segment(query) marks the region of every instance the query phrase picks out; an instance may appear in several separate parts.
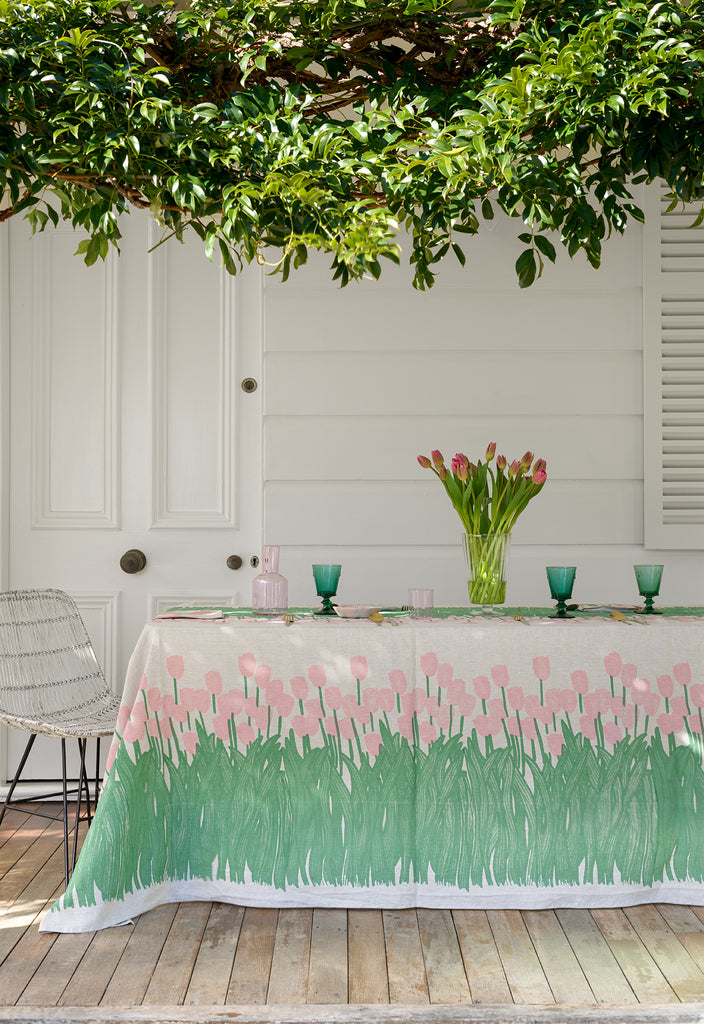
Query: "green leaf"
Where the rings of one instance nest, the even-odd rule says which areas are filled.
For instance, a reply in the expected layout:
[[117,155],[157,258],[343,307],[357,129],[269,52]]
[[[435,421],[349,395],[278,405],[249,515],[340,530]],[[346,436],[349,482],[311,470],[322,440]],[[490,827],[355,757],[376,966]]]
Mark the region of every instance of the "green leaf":
[[515,267],[518,277],[520,289],[528,288],[534,282],[537,271],[537,264],[534,249],[530,248],[523,251],[516,261]]

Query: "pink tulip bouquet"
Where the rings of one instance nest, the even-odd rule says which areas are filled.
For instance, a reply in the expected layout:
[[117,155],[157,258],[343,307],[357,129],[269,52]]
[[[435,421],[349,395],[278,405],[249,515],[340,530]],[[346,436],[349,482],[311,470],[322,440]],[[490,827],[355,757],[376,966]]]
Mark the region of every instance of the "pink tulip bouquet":
[[487,447],[484,464],[479,460],[475,466],[463,453],[455,454],[449,470],[445,465],[443,456],[439,450],[432,451],[430,458],[419,454],[418,461],[423,468],[430,468],[441,481],[467,532],[472,534],[509,533],[518,517],[532,498],[540,492],[547,478],[545,459],[534,460],[533,453],[527,451],[520,461],[515,459],[509,466],[505,456],[498,455],[494,469],[491,464],[495,457],[496,443],[492,443]]
[[448,470],[441,451],[433,451],[430,458],[419,454],[418,461],[422,467],[431,469],[441,481],[466,530],[463,541],[470,576],[469,591],[470,602],[487,606],[505,602],[505,566],[510,532],[518,517],[532,498],[540,492],[547,478],[545,459],[534,460],[533,452],[528,451],[520,460],[515,460],[509,465],[505,456],[499,454],[493,467],[497,443],[491,443],[487,448],[484,462],[472,463],[462,452],[455,455]]

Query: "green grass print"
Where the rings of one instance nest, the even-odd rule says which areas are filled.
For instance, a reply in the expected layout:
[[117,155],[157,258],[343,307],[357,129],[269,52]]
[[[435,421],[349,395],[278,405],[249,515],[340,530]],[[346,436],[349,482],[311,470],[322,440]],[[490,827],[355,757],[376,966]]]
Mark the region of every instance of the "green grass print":
[[261,883],[281,888],[297,884],[367,885],[433,881],[456,886],[499,884],[551,886],[562,883],[612,882],[616,871],[623,881],[647,885],[671,879],[704,880],[704,783],[700,752],[695,744],[676,746],[656,728],[652,736],[627,734],[612,749],[574,733],[568,715],[557,722],[565,741],[560,757],[541,754],[541,745],[511,738],[502,748],[472,730],[465,735],[443,733],[430,745],[409,741],[379,721],[382,745],[375,758],[354,742],[327,737],[324,746],[311,748],[292,733],[256,737],[243,751],[226,745],[197,721],[198,745],[192,758],[171,744],[175,757],[165,756],[156,741],[132,758],[122,743],[63,906],[95,905],[95,885],[106,901],[167,880],[195,878]]

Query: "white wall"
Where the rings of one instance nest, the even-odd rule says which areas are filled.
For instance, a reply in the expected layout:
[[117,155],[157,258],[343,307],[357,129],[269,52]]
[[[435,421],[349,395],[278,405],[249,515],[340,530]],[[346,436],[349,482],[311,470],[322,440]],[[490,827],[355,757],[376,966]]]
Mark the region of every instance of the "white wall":
[[576,564],[578,569],[574,598],[586,602],[636,600],[633,562],[664,561],[663,602],[704,603],[699,579],[704,562],[700,553],[643,550],[642,233],[638,226],[607,244],[601,271],[594,272],[579,254],[572,263],[563,251],[532,288],[520,291],[512,267],[522,245],[515,240],[516,223],[497,219],[466,245],[467,268],[448,257],[430,293],[413,291],[408,268],[386,267],[380,282],[367,281],[341,289],[331,282],[326,259],[317,258],[283,284],[270,277],[265,284],[264,413],[264,541],[282,544],[281,570],[289,577],[291,603],[315,601],[310,566],[313,561],[340,561],[344,566],[338,596],[352,602],[404,602],[408,586],[434,586],[436,604],[466,604],[467,594],[460,541],[461,525],[438,480],[418,466],[415,455],[440,448],[448,459],[458,450],[476,460],[492,440],[511,461],[528,449],[547,460],[549,481],[514,530],[507,602],[517,604],[548,604],[545,564]]

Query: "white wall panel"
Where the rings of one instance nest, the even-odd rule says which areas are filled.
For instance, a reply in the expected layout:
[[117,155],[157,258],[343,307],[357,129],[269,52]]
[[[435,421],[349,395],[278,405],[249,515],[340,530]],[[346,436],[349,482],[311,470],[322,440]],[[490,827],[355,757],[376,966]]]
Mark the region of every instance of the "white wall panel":
[[267,477],[269,481],[330,480],[417,480],[429,478],[429,471],[420,469],[415,457],[419,454],[429,455],[432,447],[440,448],[448,462],[457,450],[481,455],[489,442],[498,441],[498,451],[511,459],[522,457],[528,439],[537,458],[550,452],[550,479],[602,480],[642,479],[642,418],[638,415],[604,414],[600,416],[535,414],[528,416],[503,415],[499,412],[491,415],[355,416],[269,416],[266,423]]
[[236,525],[232,425],[238,399],[234,386],[235,361],[232,340],[235,306],[235,280],[205,259],[199,246],[164,245],[154,253],[151,268],[151,295],[154,465],[153,526],[232,527]]
[[114,528],[118,526],[119,432],[117,393],[118,340],[117,307],[117,261],[112,257],[95,269],[89,283],[82,262],[73,256],[78,241],[73,231],[59,228],[37,238],[32,250],[33,344],[35,390],[33,395],[32,440],[34,471],[34,525],[49,528]]
[[436,347],[430,352],[388,353],[277,353],[266,356],[265,415],[383,415],[394,416],[468,412],[489,416],[502,412],[528,416],[548,410],[552,416],[619,414],[640,414],[642,410],[642,358],[640,352],[603,350],[596,352],[545,352],[539,349],[509,353],[492,350],[477,352],[446,352]]
[[447,287],[442,276],[429,292],[422,293],[410,288],[355,285],[331,293],[330,287],[298,287],[295,279],[277,289],[267,288],[267,351],[421,351],[534,350],[642,349],[642,329],[639,287],[609,288],[609,278],[600,275],[601,289],[538,287],[508,293],[493,287],[478,290],[472,282]]
[[[273,483],[269,485],[264,536],[281,545],[338,545],[343,546],[444,544],[462,532],[462,525],[440,484],[434,479],[419,483],[390,481],[383,485],[377,482],[329,482]],[[630,545],[642,543],[642,481],[568,481],[552,480],[550,486],[527,509],[520,518],[514,532],[514,542],[525,544],[599,544]]]

